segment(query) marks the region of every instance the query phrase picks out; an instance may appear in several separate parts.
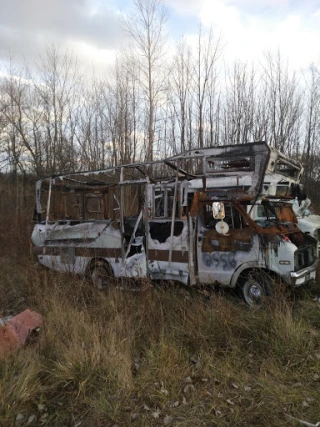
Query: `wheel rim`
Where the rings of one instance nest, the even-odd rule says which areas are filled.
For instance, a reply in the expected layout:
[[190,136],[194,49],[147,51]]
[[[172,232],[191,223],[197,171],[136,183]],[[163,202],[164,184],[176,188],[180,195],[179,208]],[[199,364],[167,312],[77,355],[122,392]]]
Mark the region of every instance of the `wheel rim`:
[[108,283],[108,276],[106,271],[104,267],[100,266],[96,266],[92,272],[91,277],[93,283],[98,289],[102,289],[106,287]]
[[244,298],[248,305],[253,306],[261,306],[262,301],[263,299],[266,295],[265,291],[262,285],[260,285],[257,281],[253,280],[249,280],[244,284],[243,288],[243,292]]

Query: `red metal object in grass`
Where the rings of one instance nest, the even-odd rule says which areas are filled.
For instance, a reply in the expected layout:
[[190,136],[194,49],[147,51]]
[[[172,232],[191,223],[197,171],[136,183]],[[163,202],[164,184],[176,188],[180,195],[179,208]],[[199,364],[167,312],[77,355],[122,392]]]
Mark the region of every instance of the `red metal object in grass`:
[[0,359],[4,357],[7,354],[15,351],[19,349],[25,343],[31,332],[41,326],[43,322],[43,317],[38,313],[26,308],[26,310],[11,318],[2,326],[0,328]]

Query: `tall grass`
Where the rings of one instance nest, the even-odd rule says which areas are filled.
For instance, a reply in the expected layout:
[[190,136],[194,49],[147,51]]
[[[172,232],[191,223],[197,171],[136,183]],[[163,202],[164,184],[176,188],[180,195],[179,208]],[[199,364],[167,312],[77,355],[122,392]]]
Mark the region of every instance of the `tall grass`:
[[[6,358],[0,365],[0,423],[4,426],[15,425],[17,415],[25,417],[18,425],[75,426],[104,426],[123,425],[144,426],[163,425],[165,420],[175,426],[291,426],[293,421],[287,414],[316,423],[320,413],[320,343],[318,331],[320,308],[307,292],[296,301],[284,298],[263,310],[251,310],[233,296],[213,294],[206,298],[176,287],[169,288],[149,287],[139,293],[123,292],[112,289],[104,293],[93,289],[90,283],[75,277],[42,270],[26,259],[24,265],[1,263],[0,294],[3,298],[0,311],[23,309],[27,306],[43,314],[45,321],[39,335],[17,353]],[[29,416],[35,417],[28,425]]]
[[176,426],[294,426],[291,416],[314,423],[320,419],[320,304],[313,299],[320,296],[319,285],[312,290],[303,290],[292,298],[283,294],[263,310],[251,310],[231,294],[203,294],[172,286],[165,288],[146,285],[141,292],[120,291],[113,289],[107,292],[97,291],[87,282],[74,276],[63,275],[39,268],[30,254],[31,206],[21,211],[21,221],[11,218],[9,206],[0,212],[0,230],[2,245],[0,252],[0,317],[20,311],[28,307],[41,313],[45,320],[39,334],[15,354],[9,355],[0,364],[0,426],[7,427],[18,425],[25,426],[139,426],[171,425]]

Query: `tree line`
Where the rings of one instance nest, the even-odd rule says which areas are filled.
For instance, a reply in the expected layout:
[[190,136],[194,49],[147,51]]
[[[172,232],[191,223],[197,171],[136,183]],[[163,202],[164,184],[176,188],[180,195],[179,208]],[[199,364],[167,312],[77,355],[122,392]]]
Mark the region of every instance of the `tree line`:
[[152,160],[193,148],[263,140],[291,156],[300,159],[305,166],[305,183],[320,181],[319,135],[320,131],[320,69],[318,64],[311,64],[307,71],[293,71],[280,53],[265,53],[263,61],[256,64],[249,64],[238,60],[226,65],[223,49],[223,40],[211,30],[199,26],[196,42],[191,45],[184,37],[173,46],[169,40],[166,28],[167,12],[160,0],[135,0],[132,12],[121,22],[130,42],[126,49],[119,51],[114,65],[108,69],[103,77],[81,72],[76,55],[53,45],[47,46],[45,52],[35,64],[18,65],[13,57],[0,66],[0,166],[2,171],[39,176],[81,170],[93,170],[137,161]]

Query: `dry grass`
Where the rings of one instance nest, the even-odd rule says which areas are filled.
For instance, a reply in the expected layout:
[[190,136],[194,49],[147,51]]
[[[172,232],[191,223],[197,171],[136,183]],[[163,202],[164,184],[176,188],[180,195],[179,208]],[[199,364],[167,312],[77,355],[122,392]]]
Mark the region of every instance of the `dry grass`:
[[172,426],[238,426],[295,426],[294,422],[288,415],[315,423],[320,419],[320,304],[312,299],[320,295],[319,286],[297,292],[291,298],[281,295],[275,303],[262,310],[251,310],[231,294],[200,294],[175,287],[146,287],[140,294],[113,290],[106,294],[92,289],[90,284],[76,277],[59,274],[39,268],[30,254],[29,236],[31,224],[23,213],[21,222],[10,221],[6,213],[0,228],[3,243],[0,252],[0,316],[18,312],[27,307],[42,313],[46,321],[39,335],[15,354],[7,357],[0,365],[0,427],[15,426],[18,414],[24,416],[18,426],[87,427],[130,426],[145,427],[161,425],[170,421]]
[[[140,293],[123,292],[112,290],[107,293],[96,291],[86,282],[78,278],[41,270],[28,259],[22,267],[5,259],[0,263],[1,277],[0,281],[1,311],[5,315],[8,309],[21,310],[27,306],[44,314],[45,324],[38,338],[0,364],[0,425],[5,426],[15,425],[17,414],[23,414],[24,418],[19,425],[74,426],[110,426],[146,426],[161,425],[171,417],[173,426],[293,426],[293,421],[287,415],[315,422],[320,418],[320,342],[319,338],[320,306],[312,299],[318,290],[306,292],[293,300],[283,298],[277,303],[262,310],[251,310],[232,296],[213,294],[206,298],[174,287],[165,290],[151,287]],[[34,421],[27,425],[30,415],[35,415]]]

